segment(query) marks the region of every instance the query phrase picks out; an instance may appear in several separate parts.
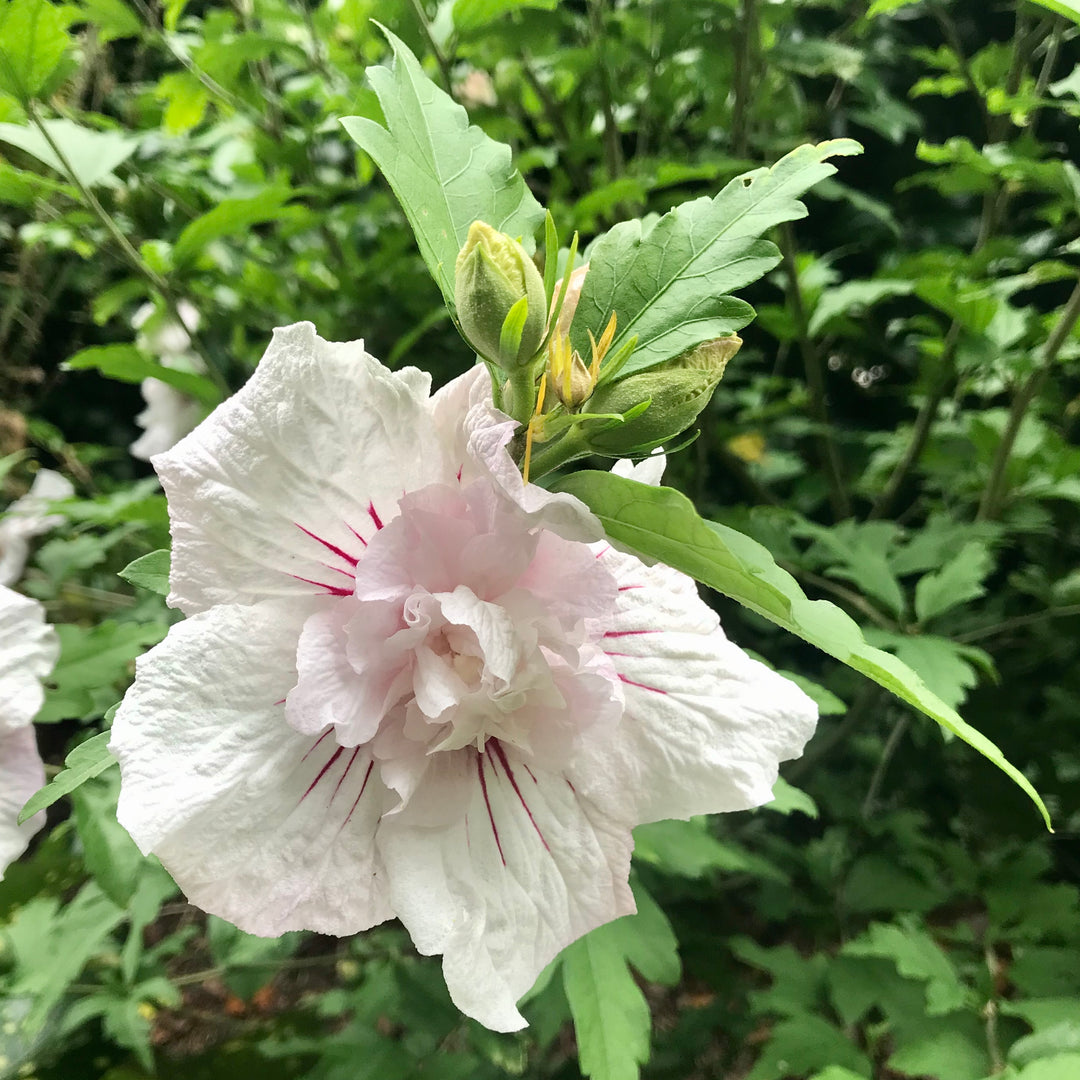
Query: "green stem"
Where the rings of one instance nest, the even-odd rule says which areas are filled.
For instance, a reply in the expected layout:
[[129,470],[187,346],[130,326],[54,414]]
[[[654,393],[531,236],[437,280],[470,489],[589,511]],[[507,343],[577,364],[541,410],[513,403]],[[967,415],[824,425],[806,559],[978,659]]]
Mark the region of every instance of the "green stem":
[[618,127],[615,115],[614,100],[610,68],[606,57],[603,15],[603,0],[588,0],[590,34],[596,54],[604,127],[604,142],[608,179],[616,181],[622,174],[624,165]]
[[749,132],[749,112],[751,101],[751,86],[756,48],[759,38],[756,0],[742,0],[737,17],[736,31],[733,36],[734,62],[732,87],[733,93],[731,132],[732,150],[736,157],[745,158],[748,152]]
[[1062,347],[1080,318],[1080,282],[1079,280],[1044,348],[1041,363],[1029,377],[1014,398],[1006,425],[992,465],[990,477],[981,499],[976,515],[976,521],[993,520],[1000,514],[1007,489],[1007,470],[1018,433],[1029,408],[1045,384]]
[[575,425],[555,444],[532,457],[530,469],[530,480],[534,481],[538,478],[559,468],[578,458],[587,456],[590,452],[579,425]]
[[446,92],[452,96],[453,92],[452,66],[449,59],[443,52],[435,38],[431,28],[430,22],[424,9],[421,0],[411,0],[411,5],[420,26],[421,30],[436,61]]

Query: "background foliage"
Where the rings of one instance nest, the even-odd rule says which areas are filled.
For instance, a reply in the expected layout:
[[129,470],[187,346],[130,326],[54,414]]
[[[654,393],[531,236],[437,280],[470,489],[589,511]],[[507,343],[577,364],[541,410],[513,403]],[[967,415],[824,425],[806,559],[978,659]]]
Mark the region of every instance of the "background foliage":
[[[691,447],[673,458],[669,477],[708,516],[758,538],[811,595],[833,599],[1001,747],[1047,798],[1058,832],[1051,838],[1009,779],[874,685],[730,602],[714,597],[730,635],[802,681],[822,705],[820,731],[769,807],[753,814],[645,826],[636,833],[637,915],[603,927],[566,951],[532,991],[526,1032],[500,1037],[462,1019],[447,999],[436,962],[419,958],[395,926],[343,941],[302,934],[263,942],[186,906],[156,862],[142,858],[115,820],[116,769],[106,769],[50,810],[49,830],[0,885],[0,1076],[362,1079],[381,1076],[654,1078],[1072,1080],[1080,1074],[1080,820],[1080,631],[1077,271],[1080,264],[1080,79],[1073,5],[879,0],[446,0],[435,10],[393,0],[240,0],[236,3],[6,0],[0,7],[0,481],[5,501],[24,492],[39,465],[59,469],[77,484],[62,527],[39,545],[19,589],[44,601],[64,647],[38,726],[44,756],[54,764],[104,726],[138,656],[170,623],[152,569],[126,583],[116,572],[168,542],[164,501],[148,468],[128,456],[142,377],[163,374],[210,407],[249,374],[274,326],[309,318],[327,339],[365,338],[373,354],[450,378],[470,362],[390,189],[337,123],[345,115],[384,119],[363,72],[389,53],[373,15],[399,35],[493,138],[509,143],[534,195],[586,241],[621,219],[668,210],[806,142],[853,136],[867,148],[809,196],[810,218],[774,230],[784,263],[741,297],[758,310]],[[133,313],[147,300],[168,320],[186,299],[202,316],[195,344],[209,374],[167,373],[134,344]]]

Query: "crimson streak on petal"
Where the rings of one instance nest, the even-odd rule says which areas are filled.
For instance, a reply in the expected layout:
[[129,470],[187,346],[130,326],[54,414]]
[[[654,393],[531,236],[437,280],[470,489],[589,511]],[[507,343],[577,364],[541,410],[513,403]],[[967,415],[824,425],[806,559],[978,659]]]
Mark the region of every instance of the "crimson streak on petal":
[[506,866],[506,861],[501,844],[497,827],[494,818],[488,794],[487,785],[484,769],[484,752],[478,752],[476,755],[480,785],[487,810],[489,820],[502,863]]
[[341,548],[306,528],[298,523],[293,523],[304,533],[346,561],[354,568],[358,562],[358,558],[352,556]]
[[501,742],[494,741],[494,752],[505,772],[519,801],[524,809],[533,827],[546,850],[550,852],[550,848],[520,790]]

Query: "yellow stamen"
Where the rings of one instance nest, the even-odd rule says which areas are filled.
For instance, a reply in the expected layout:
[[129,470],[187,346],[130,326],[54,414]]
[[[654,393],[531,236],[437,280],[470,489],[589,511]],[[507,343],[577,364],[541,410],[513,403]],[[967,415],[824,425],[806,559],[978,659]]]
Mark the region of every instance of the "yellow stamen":
[[526,436],[526,444],[523,465],[523,482],[528,485],[531,459],[531,454],[535,428],[542,424],[542,418],[541,413],[546,393],[547,379],[546,371],[542,377],[538,391],[535,412],[527,427]]

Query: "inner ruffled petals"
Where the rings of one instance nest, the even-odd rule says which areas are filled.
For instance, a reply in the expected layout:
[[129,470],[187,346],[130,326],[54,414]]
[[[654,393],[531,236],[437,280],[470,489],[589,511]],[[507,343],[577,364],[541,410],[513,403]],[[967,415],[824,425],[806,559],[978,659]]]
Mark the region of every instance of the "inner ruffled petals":
[[298,682],[286,699],[286,719],[296,729],[318,737],[330,732],[340,746],[368,744],[384,783],[407,802],[435,757],[448,753],[484,753],[491,740],[549,768],[568,765],[581,734],[595,723],[618,723],[623,707],[622,687],[608,657],[598,645],[618,595],[613,576],[588,549],[538,529],[517,505],[492,497],[490,485],[434,485],[402,498],[399,513],[374,536],[356,566],[356,593],[328,601],[328,607],[310,616],[302,632],[297,656]]

